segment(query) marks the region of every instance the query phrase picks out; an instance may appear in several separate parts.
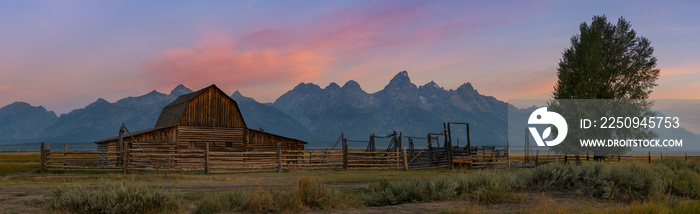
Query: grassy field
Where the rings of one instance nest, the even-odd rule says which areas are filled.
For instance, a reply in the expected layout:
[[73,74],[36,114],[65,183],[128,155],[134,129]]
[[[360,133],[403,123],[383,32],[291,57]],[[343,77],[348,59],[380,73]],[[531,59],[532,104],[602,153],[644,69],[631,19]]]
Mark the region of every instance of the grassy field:
[[0,153],[0,176],[4,176],[9,174],[13,174],[25,172],[38,171],[40,163],[39,160],[39,153]]
[[652,163],[583,163],[579,165],[559,163],[547,164],[534,169],[480,170],[457,169],[451,170],[418,170],[414,171],[370,170],[344,171],[340,170],[288,171],[281,173],[252,173],[210,176],[199,173],[165,173],[137,172],[127,175],[116,173],[38,173],[38,153],[6,153],[0,155],[0,213],[52,212],[93,213],[131,213],[135,211],[155,213],[215,213],[246,212],[264,213],[277,212],[309,212],[388,213],[397,212],[420,213],[604,213],[700,213],[700,165],[677,160],[656,161]]

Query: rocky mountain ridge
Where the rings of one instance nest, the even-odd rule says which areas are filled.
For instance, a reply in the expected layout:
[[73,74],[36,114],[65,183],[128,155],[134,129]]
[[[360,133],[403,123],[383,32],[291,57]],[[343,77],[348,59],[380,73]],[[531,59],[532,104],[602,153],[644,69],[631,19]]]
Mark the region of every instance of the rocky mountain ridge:
[[[356,81],[350,80],[341,86],[334,82],[323,88],[313,83],[301,83],[270,104],[264,104],[244,96],[238,90],[230,96],[238,102],[247,125],[251,128],[309,141],[314,146],[325,146],[333,143],[342,132],[349,138],[366,140],[370,133],[385,134],[394,130],[403,132],[405,136],[416,136],[423,137],[429,132],[438,132],[442,130],[442,122],[453,121],[471,123],[472,133],[482,133],[472,136],[472,142],[480,142],[486,145],[497,143],[505,144],[506,117],[508,104],[492,97],[479,94],[470,83],[466,83],[455,89],[447,90],[432,81],[424,85],[417,86],[411,82],[408,72],[402,70],[381,90],[371,94],[364,91]],[[124,98],[112,103],[100,98],[85,107],[57,117],[51,112],[43,114],[48,116],[30,120],[31,126],[23,126],[16,120],[1,115],[16,115],[20,118],[33,118],[32,114],[41,115],[43,107],[35,107],[39,113],[25,113],[18,111],[11,105],[0,109],[0,125],[17,127],[4,129],[7,133],[0,133],[7,140],[28,140],[58,142],[89,142],[115,136],[121,123],[125,123],[131,132],[152,128],[162,108],[179,96],[193,91],[182,85],[178,85],[168,94],[152,91],[141,96]]]

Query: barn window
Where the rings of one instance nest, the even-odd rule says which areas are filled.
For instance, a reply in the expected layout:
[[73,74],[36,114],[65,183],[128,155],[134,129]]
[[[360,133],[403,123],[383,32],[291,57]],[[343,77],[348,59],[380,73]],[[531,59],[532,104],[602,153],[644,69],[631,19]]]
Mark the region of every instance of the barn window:
[[233,143],[231,142],[226,142],[225,145],[226,143],[226,147],[233,148]]

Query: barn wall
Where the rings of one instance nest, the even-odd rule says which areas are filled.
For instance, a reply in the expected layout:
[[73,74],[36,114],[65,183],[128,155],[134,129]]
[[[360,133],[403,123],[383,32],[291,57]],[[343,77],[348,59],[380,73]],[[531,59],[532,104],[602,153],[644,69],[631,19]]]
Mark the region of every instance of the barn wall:
[[[301,141],[282,137],[254,130],[239,128],[196,127],[188,126],[179,126],[168,128],[155,130],[142,133],[137,133],[132,136],[125,136],[124,141],[130,144],[131,148],[160,149],[164,150],[175,149],[204,149],[207,143],[209,143],[210,151],[224,151],[233,152],[256,151],[277,151],[277,143],[281,143],[282,150],[304,150],[304,145]],[[98,145],[98,151],[117,151],[118,138]],[[139,142],[134,144],[134,139]]]
[[251,151],[277,151],[277,143],[281,143],[282,147],[282,150],[304,150],[304,145],[301,141],[282,137],[254,130],[247,129],[247,133],[248,143],[247,148]]
[[245,151],[244,132],[244,128],[231,128],[207,127],[179,126],[177,136],[178,148],[183,149],[194,149],[192,148],[204,149],[206,143],[210,143],[210,151],[225,151],[240,152]]
[[183,126],[212,127],[241,128],[246,128],[245,124],[240,112],[235,102],[225,94],[216,88],[212,87],[207,90],[189,102],[180,119],[178,125]]
[[[141,133],[136,134],[132,136],[126,136],[123,138],[124,142],[131,144],[131,148],[146,148],[169,149],[174,149],[176,145],[174,142],[175,130],[175,126],[170,128],[158,129],[152,131]],[[117,151],[118,139],[114,139],[104,142],[106,143],[98,143],[98,151]],[[134,139],[138,142],[139,143],[134,143]]]

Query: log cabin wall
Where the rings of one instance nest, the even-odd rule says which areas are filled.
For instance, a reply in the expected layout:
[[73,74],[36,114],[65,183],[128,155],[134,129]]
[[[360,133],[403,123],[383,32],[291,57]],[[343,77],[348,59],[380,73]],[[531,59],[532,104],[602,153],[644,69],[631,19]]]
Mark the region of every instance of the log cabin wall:
[[[124,142],[129,144],[133,148],[141,148],[164,149],[174,149],[176,145],[174,136],[176,135],[176,127],[171,127],[167,128],[163,128],[138,132],[128,135],[125,134],[123,138]],[[117,151],[118,145],[118,137],[108,139],[97,142],[98,146],[98,151],[110,151],[112,152]],[[138,143],[134,143],[134,138]]]
[[282,147],[282,150],[303,150],[304,146],[303,142],[298,140],[279,136],[255,130],[247,129],[247,133],[248,145],[245,146],[248,151],[277,151],[277,143],[281,143]]
[[215,87],[209,87],[199,95],[189,101],[186,108],[182,114],[177,125],[182,126],[211,127],[240,128],[247,128],[236,103],[232,99]]
[[204,149],[208,142],[211,151],[223,151],[240,152],[245,151],[244,128],[233,128],[211,127],[178,126],[177,140],[178,148],[181,149]]
[[[304,146],[303,142],[295,139],[287,138],[259,131],[241,128],[200,127],[184,126],[177,126],[152,130],[148,130],[131,135],[124,135],[124,142],[128,143],[132,148],[153,149],[171,150],[172,149],[203,149],[208,142],[211,151],[226,151],[233,152],[256,151],[277,151],[277,143],[282,143],[282,150],[303,150]],[[118,138],[112,138],[98,142],[98,151],[117,151]],[[134,144],[134,138],[138,142]]]

